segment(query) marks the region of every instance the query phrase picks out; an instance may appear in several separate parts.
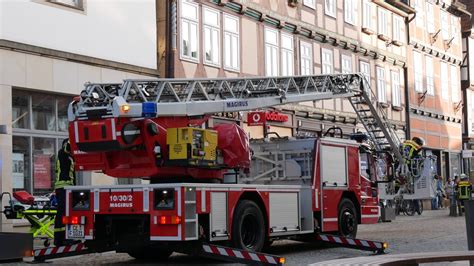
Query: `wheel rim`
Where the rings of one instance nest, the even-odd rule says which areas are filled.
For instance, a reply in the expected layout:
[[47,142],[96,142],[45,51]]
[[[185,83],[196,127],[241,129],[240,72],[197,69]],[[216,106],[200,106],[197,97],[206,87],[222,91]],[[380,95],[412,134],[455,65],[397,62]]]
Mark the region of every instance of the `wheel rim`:
[[257,238],[258,232],[258,225],[256,217],[252,215],[246,215],[243,220],[241,230],[241,238],[244,246],[250,249],[254,247],[256,244],[258,237]]
[[355,217],[353,213],[350,209],[345,209],[342,214],[341,220],[342,224],[341,227],[343,235],[347,236],[352,235],[355,230],[355,225],[356,225],[355,221]]

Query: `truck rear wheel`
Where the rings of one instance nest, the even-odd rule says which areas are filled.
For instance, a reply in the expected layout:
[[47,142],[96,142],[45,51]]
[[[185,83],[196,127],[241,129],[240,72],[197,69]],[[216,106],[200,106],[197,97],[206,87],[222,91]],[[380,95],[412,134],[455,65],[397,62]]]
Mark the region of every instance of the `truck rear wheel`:
[[135,249],[127,252],[129,255],[137,260],[159,260],[161,261],[166,260],[170,257],[173,252],[173,251],[151,247],[146,247],[139,249]]
[[262,212],[255,202],[248,200],[242,200],[235,209],[233,217],[232,230],[232,243],[234,247],[250,251],[261,251],[265,242],[265,224]]
[[339,204],[338,227],[339,229],[338,233],[342,236],[351,238],[355,238],[357,233],[358,219],[358,215],[355,207],[352,201],[344,197]]

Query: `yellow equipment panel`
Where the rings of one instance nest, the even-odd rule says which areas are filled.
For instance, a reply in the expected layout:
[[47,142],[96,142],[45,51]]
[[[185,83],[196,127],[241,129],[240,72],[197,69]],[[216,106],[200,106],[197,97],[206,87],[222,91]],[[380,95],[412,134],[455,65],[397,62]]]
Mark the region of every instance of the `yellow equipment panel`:
[[169,160],[189,160],[188,163],[192,165],[200,164],[206,162],[207,165],[212,165],[216,160],[217,136],[217,132],[213,130],[188,127],[181,128],[167,128],[167,144],[169,147]]

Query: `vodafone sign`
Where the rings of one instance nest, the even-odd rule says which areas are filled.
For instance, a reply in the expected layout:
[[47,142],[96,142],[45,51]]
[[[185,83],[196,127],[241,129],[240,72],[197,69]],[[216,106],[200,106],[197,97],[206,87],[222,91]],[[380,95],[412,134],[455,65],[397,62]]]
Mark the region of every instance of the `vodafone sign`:
[[285,122],[287,122],[289,118],[288,117],[287,115],[276,112],[275,112],[269,111],[271,112],[249,112],[247,118],[249,127],[250,126],[264,125],[266,121]]
[[253,126],[264,125],[266,121],[266,116],[265,118],[266,112],[250,112],[247,115],[248,126]]

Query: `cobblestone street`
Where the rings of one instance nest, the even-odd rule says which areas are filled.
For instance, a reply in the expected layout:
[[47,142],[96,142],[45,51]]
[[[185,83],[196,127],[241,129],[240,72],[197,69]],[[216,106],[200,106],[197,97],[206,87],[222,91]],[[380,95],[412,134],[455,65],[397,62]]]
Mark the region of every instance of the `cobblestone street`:
[[[464,217],[449,217],[447,209],[435,211],[425,211],[421,216],[417,215],[410,217],[402,215],[397,217],[395,221],[388,223],[381,223],[373,225],[361,225],[359,229],[358,238],[372,240],[385,241],[389,243],[388,253],[393,254],[423,252],[467,250],[466,230]],[[308,264],[327,260],[374,255],[370,252],[361,251],[344,248],[330,248],[317,244],[302,243],[293,241],[279,241],[274,243],[268,252],[273,254],[284,255],[288,265],[297,265]],[[58,259],[50,261],[54,264],[82,265],[87,264],[148,264],[135,260],[126,254],[117,254],[112,252],[101,254],[85,255],[77,257]],[[213,261],[175,253],[166,264],[220,264]]]

